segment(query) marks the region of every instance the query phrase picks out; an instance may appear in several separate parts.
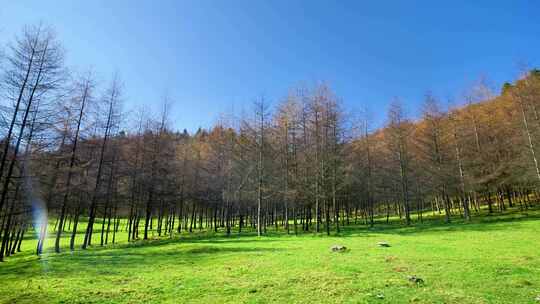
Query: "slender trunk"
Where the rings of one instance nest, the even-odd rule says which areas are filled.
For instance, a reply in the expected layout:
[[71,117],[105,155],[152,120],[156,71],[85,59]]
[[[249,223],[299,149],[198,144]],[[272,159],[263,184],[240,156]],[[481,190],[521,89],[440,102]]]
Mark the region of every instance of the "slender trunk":
[[527,137],[528,143],[528,145],[535,168],[536,174],[536,176],[540,182],[540,170],[536,156],[535,149],[532,138],[531,133],[529,129],[528,122],[525,111],[524,106],[522,101],[519,101],[519,104],[522,116],[523,125],[525,133]]
[[86,249],[90,244],[91,246],[91,241],[96,212],[97,201],[101,184],[101,177],[105,151],[107,142],[109,135],[111,126],[113,109],[114,99],[116,95],[116,91],[113,86],[113,89],[109,106],[108,116],[101,148],[94,190],[92,196],[91,203],[89,209],[89,217],[82,249]]
[[[70,160],[66,182],[66,188],[64,196],[61,207],[61,212],[59,220],[61,226],[63,225],[65,213],[66,213],[67,205],[70,193],[71,181],[73,173],[73,168],[75,163],[77,147],[80,129],[81,124],[84,112],[85,104],[89,92],[90,84],[87,80],[84,90],[81,102],[81,107],[79,112],[73,145],[71,152]],[[62,231],[63,230],[58,228],[55,243],[55,252],[58,253],[60,252],[60,242]]]

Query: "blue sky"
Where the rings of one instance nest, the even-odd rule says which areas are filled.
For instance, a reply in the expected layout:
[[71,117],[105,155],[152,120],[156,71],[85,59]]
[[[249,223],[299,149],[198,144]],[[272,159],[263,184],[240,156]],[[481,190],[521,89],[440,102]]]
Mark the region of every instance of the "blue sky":
[[234,0],[154,1],[64,1],[14,0],[0,5],[0,43],[9,42],[24,25],[43,21],[55,27],[67,51],[66,64],[80,70],[91,67],[96,71],[103,86],[116,70],[125,84],[125,108],[131,110],[144,103],[157,108],[162,97],[167,93],[174,101],[173,121],[176,127],[190,130],[211,125],[221,112],[249,110],[253,100],[262,94],[274,104],[285,96],[289,88],[301,83],[328,82],[343,100],[347,110],[352,113],[368,106],[376,124],[383,123],[387,106],[393,96],[399,96],[405,103],[411,116],[416,116],[424,94],[429,90],[441,98],[456,97],[479,76],[486,75],[496,86],[517,76],[517,62],[526,62],[534,66],[540,66],[540,1],[446,1],[446,5],[438,1],[238,1]]

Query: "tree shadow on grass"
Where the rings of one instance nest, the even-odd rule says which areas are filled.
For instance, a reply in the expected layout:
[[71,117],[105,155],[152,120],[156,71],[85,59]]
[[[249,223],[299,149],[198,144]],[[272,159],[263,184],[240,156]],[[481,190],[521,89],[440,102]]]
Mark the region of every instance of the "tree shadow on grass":
[[240,235],[228,236],[220,234],[215,234],[207,235],[201,234],[199,235],[178,236],[158,238],[146,240],[138,240],[128,243],[120,243],[110,246],[97,248],[99,247],[92,248],[96,250],[111,248],[117,249],[151,247],[162,247],[171,245],[192,244],[214,244],[218,245],[241,244],[246,244],[267,243],[287,241],[287,239],[276,239],[274,235],[266,235],[259,238],[249,235]]
[[99,248],[71,253],[55,254],[40,258],[34,258],[3,265],[0,269],[0,276],[11,274],[15,274],[19,277],[23,276],[30,279],[34,276],[44,275],[58,277],[64,279],[68,277],[76,277],[80,275],[79,271],[84,270],[85,276],[100,275],[119,275],[127,271],[142,270],[167,265],[171,266],[190,265],[195,265],[202,261],[217,258],[224,258],[231,254],[244,256],[249,255],[256,256],[266,252],[282,252],[284,248],[244,247],[226,247],[214,245],[206,246],[202,245],[195,247],[176,247],[171,249],[155,251],[153,247],[141,248],[127,248],[123,250]]
[[[43,254],[43,260],[56,256],[61,257],[77,255],[87,252],[94,252],[114,250],[144,250],[144,248],[152,248],[165,247],[171,245],[194,244],[210,244],[223,245],[227,246],[232,244],[245,245],[253,244],[254,247],[256,243],[282,242],[287,240],[286,238],[277,240],[275,237],[286,236],[286,233],[272,232],[258,238],[256,232],[250,231],[241,234],[235,233],[228,236],[223,232],[205,231],[204,230],[191,233],[174,234],[173,236],[164,235],[160,237],[152,237],[148,240],[137,240],[128,243],[126,239],[121,240],[115,244],[109,244],[104,246],[94,245],[90,246],[88,250],[80,250],[80,244],[77,244],[75,251],[71,252],[65,240],[61,246],[61,254],[55,254],[52,247],[47,247]],[[9,258],[9,264],[14,263],[26,263],[30,260],[31,261],[41,260],[41,258],[34,255],[34,247],[29,247],[21,252]],[[26,235],[31,240],[35,241],[36,237],[34,231],[30,231]],[[54,238],[54,234],[49,234],[48,243],[50,244]],[[99,241],[99,232],[96,232],[93,239]],[[0,275],[2,270],[7,264],[3,262],[0,266]],[[66,232],[63,239],[69,238]],[[291,241],[295,239],[290,238]]]
[[372,228],[365,226],[345,226],[339,235],[344,237],[365,236],[372,234],[381,234],[412,235],[422,233],[458,232],[473,231],[482,232],[497,231],[515,229],[514,225],[501,225],[504,224],[516,224],[540,220],[540,213],[537,208],[524,211],[514,210],[503,213],[498,213],[477,215],[473,214],[471,219],[468,223],[463,218],[453,217],[450,223],[445,223],[443,219],[439,217],[430,217],[421,222],[414,222],[408,226],[404,225],[402,221],[398,219],[394,219],[388,222],[376,223]]

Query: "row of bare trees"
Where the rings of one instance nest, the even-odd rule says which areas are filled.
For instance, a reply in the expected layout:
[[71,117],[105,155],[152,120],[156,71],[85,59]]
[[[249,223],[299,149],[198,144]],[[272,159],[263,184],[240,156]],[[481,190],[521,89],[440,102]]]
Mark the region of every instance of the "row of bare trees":
[[153,114],[144,109],[133,113],[122,112],[122,83],[116,75],[108,85],[99,86],[92,73],[70,73],[63,65],[64,50],[50,28],[40,25],[26,28],[9,49],[1,62],[2,78],[0,201],[0,260],[19,251],[29,232],[37,238],[36,254],[42,254],[47,239],[54,239],[54,250],[85,248],[99,242],[100,246],[117,242],[119,233],[128,241],[200,231],[221,231],[226,234],[252,232],[262,235],[270,230],[290,233],[339,231],[353,222],[372,226],[396,216],[407,225],[441,213],[448,223],[455,217],[467,220],[478,214],[500,212],[513,207],[528,209],[533,202],[540,179],[537,151],[540,139],[540,72],[532,70],[514,83],[506,85],[497,97],[484,82],[479,82],[463,98],[465,106],[447,108],[431,93],[426,94],[421,117],[415,120],[408,117],[399,98],[390,103],[386,125],[375,130],[371,125],[369,117],[355,118],[344,111],[341,101],[326,84],[294,89],[271,109],[264,97],[254,101],[252,110],[239,116],[225,115],[210,129],[200,129],[193,134],[175,131],[170,121],[170,101],[164,97],[161,113]]

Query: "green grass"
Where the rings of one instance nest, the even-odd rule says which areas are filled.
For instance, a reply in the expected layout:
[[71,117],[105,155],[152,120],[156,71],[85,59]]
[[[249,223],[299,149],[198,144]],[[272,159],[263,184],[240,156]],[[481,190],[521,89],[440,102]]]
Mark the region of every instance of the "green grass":
[[[221,235],[199,233],[194,235],[132,244],[125,244],[126,233],[117,236],[123,243],[101,248],[95,245],[89,250],[54,254],[49,251],[40,258],[33,255],[35,241],[29,239],[23,243],[24,251],[0,264],[0,303],[536,303],[535,299],[540,293],[540,210],[525,213],[515,211],[501,216],[477,217],[469,224],[458,222],[443,224],[439,219],[405,228],[397,223],[381,224],[374,229],[357,226],[348,227],[338,236],[306,234],[297,236],[275,233],[259,238],[253,235],[225,237]],[[329,247],[338,243],[350,249],[346,253],[332,253]],[[424,279],[424,284],[410,283],[406,275],[415,275]],[[388,248],[377,247],[378,241],[386,241],[392,246]],[[99,238],[95,238],[94,243],[99,245]]]

